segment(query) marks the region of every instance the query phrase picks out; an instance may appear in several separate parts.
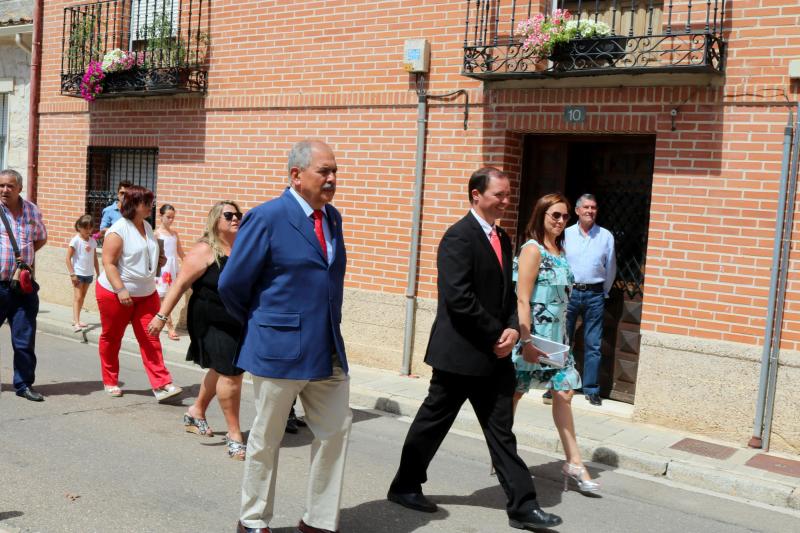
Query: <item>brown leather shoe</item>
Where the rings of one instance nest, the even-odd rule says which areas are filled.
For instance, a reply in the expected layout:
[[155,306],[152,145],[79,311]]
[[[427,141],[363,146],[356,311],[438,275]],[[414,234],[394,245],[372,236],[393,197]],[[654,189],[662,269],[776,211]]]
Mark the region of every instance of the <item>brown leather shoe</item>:
[[272,533],[269,527],[259,528],[249,528],[245,526],[239,521],[237,525],[236,533]]
[[340,533],[340,530],[333,531],[325,529],[316,528],[308,525],[302,520],[298,524],[297,529],[297,533]]

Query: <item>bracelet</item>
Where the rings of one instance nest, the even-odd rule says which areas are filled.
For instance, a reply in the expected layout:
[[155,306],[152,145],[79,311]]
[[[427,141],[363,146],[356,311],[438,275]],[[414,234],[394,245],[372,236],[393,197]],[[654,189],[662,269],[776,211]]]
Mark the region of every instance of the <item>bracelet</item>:
[[77,276],[74,272],[72,273],[70,273],[70,277],[72,278],[76,278]]
[[524,345],[533,343],[531,338],[527,338],[527,339],[520,341],[520,345],[524,346]]
[[164,315],[157,313],[154,316],[163,322],[166,322],[168,317]]
[[118,294],[123,291],[126,290],[125,286],[122,287],[118,289],[114,288],[112,288],[114,294]]

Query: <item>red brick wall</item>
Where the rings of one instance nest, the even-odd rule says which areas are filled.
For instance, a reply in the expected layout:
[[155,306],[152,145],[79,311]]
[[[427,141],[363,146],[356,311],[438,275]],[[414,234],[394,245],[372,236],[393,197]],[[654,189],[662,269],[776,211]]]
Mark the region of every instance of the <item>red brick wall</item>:
[[[435,297],[435,248],[444,230],[467,210],[465,182],[469,172],[486,163],[505,167],[518,180],[523,133],[643,133],[657,135],[649,238],[643,330],[760,344],[763,334],[777,203],[782,135],[787,116],[786,99],[796,100],[799,86],[787,79],[788,63],[800,48],[800,10],[794,0],[739,0],[727,15],[729,48],[723,87],[683,87],[484,90],[480,83],[460,75],[466,2],[421,0],[397,2],[355,0],[300,2],[214,0],[210,17],[212,46],[208,96],[108,99],[91,104],[59,95],[62,8],[75,2],[47,2],[45,12],[39,201],[51,233],[51,244],[65,246],[84,204],[87,145],[159,147],[158,198],[178,208],[177,226],[185,239],[199,235],[207,207],[216,199],[231,198],[251,207],[280,193],[286,182],[285,157],[292,143],[308,136],[326,139],[335,149],[340,169],[340,185],[335,204],[344,212],[349,258],[347,286],[399,294],[404,291],[410,239],[417,106],[411,77],[400,69],[405,38],[428,37],[432,48],[430,92],[469,89],[470,103],[469,130],[463,131],[463,99],[447,103],[432,101],[429,111],[419,296]],[[800,350],[800,284],[790,279],[783,333],[783,347]],[[586,105],[589,120],[583,125],[565,125],[561,119],[564,105]],[[669,110],[679,108],[673,132]]]

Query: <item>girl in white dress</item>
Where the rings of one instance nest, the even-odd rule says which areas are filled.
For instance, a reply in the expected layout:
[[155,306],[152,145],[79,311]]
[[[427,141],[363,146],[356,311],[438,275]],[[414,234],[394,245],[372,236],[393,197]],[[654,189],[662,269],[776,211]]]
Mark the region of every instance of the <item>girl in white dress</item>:
[[96,253],[97,243],[91,234],[94,226],[92,215],[86,214],[79,217],[74,226],[77,232],[71,240],[67,249],[66,264],[73,287],[73,328],[76,333],[89,326],[80,321],[80,315],[88,289],[92,282],[95,274],[100,276],[99,263]]
[[[163,204],[159,210],[160,218],[158,227],[154,232],[157,238],[163,241],[165,255],[168,261],[161,269],[161,274],[156,279],[156,285],[159,296],[162,302],[169,289],[176,279],[179,269],[179,261],[183,261],[184,253],[178,233],[171,229],[175,216],[175,208],[169,204]],[[179,337],[176,331],[170,315],[168,316],[167,325],[169,339],[178,341]]]

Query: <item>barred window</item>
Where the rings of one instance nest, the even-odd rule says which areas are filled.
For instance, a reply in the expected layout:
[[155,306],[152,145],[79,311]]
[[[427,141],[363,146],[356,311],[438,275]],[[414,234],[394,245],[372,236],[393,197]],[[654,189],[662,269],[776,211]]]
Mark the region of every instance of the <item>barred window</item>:
[[7,94],[3,93],[0,93],[0,169],[6,169],[6,163],[7,141],[8,131],[8,117]]
[[[157,178],[158,148],[126,148],[104,147],[89,147],[87,161],[86,213],[92,214],[97,228],[99,226],[104,208],[117,200],[117,189],[120,182],[127,181],[135,185],[143,186],[157,194]],[[155,201],[149,222],[155,227]]]

